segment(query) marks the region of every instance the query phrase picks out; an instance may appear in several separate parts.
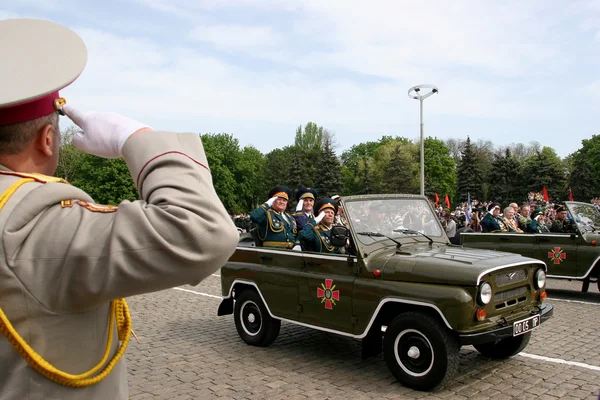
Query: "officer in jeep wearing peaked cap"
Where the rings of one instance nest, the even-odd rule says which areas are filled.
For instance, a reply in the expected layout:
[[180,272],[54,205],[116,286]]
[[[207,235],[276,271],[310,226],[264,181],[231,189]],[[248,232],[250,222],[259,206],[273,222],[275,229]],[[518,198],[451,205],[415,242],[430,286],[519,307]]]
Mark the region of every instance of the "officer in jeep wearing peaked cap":
[[[58,92],[75,81],[84,69],[87,59],[87,47],[74,31],[53,22],[34,19],[9,19],[0,21],[0,232],[0,373],[0,399],[119,399],[128,399],[127,370],[122,356],[129,342],[133,324],[125,298],[185,284],[196,285],[221,267],[234,252],[238,242],[238,233],[215,191],[202,142],[196,133],[156,132],[148,125],[114,113],[87,111],[73,107]],[[72,141],[80,150],[105,158],[124,158],[141,199],[137,201],[124,201],[117,207],[98,205],[87,193],[54,176],[60,148],[59,114],[68,116],[81,130]]]
[[316,224],[309,222],[304,229],[299,235],[299,241],[303,250],[307,251],[338,254],[346,254],[346,248],[334,246],[331,242],[331,232],[334,222],[334,218],[338,210],[338,204],[330,198],[323,198],[318,201],[315,206],[315,211],[319,214],[315,219]]
[[271,198],[253,211],[250,216],[251,220],[257,224],[258,235],[262,246],[292,249],[295,245],[297,229],[295,221],[292,215],[286,212],[288,202],[292,195],[291,191],[287,186],[279,185],[270,190],[268,196]]

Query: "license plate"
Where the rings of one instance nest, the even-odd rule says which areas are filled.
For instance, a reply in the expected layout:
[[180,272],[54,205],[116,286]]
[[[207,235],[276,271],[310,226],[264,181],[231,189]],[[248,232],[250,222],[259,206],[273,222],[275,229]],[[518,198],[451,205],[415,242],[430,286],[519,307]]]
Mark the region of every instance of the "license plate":
[[536,328],[540,325],[541,320],[539,314],[513,323],[513,336],[517,336],[528,332]]

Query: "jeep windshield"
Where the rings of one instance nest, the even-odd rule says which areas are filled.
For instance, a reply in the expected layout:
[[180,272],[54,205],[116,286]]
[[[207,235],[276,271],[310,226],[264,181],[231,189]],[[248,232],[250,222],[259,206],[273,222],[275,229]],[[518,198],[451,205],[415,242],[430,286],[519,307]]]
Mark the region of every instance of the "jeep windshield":
[[600,213],[594,205],[586,203],[572,203],[568,202],[567,205],[569,209],[572,219],[577,223],[581,232],[584,233],[592,231],[596,231],[600,230]]
[[[430,206],[425,199],[403,199],[391,198],[389,199],[365,200],[354,200],[345,202],[344,206],[347,218],[354,232],[378,233],[382,235],[358,235],[358,240],[365,244],[369,244],[384,240],[389,240],[389,236],[397,240],[408,238],[430,241],[420,234],[435,238],[442,238],[444,234],[439,223]],[[403,232],[399,236],[398,232]]]

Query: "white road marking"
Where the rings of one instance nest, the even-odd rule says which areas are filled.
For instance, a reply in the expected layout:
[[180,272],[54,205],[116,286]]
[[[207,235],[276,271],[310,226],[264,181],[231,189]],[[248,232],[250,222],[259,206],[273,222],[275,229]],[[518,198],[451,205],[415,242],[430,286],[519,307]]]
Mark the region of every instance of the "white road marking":
[[600,306],[600,303],[587,302],[583,301],[573,300],[564,299],[552,298],[547,298],[546,301],[550,300],[551,301],[561,301],[573,303],[584,304],[598,306]]
[[[574,366],[580,367],[596,371],[600,371],[600,366],[596,366],[574,361],[570,361],[542,356],[522,352],[517,355],[524,357],[530,358],[543,361]],[[173,288],[173,289],[195,294],[211,298],[222,300],[223,297],[178,287]],[[571,302],[576,302],[595,305],[599,305],[600,304],[575,301]],[[554,299],[554,300],[569,301],[569,300]]]
[[218,274],[211,274],[211,276],[221,277],[220,276],[222,275]]
[[191,293],[203,296],[217,299],[221,300],[224,299],[220,296],[213,295],[201,292],[199,292],[191,290],[178,287],[173,288],[173,289]]
[[556,358],[553,358],[542,356],[522,352],[517,355],[521,356],[539,360],[544,361],[561,364],[565,364],[567,365],[580,367],[596,371],[600,371],[600,366],[596,366],[583,363],[580,362],[568,361]]

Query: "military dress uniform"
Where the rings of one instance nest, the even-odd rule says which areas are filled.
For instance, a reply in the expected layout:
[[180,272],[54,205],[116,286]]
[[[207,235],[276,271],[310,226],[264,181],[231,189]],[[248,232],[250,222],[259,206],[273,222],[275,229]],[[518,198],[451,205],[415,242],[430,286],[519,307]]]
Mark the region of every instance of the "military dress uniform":
[[549,232],[547,228],[544,224],[538,222],[535,218],[540,215],[544,214],[543,210],[538,208],[539,209],[534,210],[531,215],[531,221],[527,226],[526,232],[531,233],[547,233]]
[[499,203],[493,203],[488,206],[488,212],[481,221],[481,225],[483,229],[483,232],[489,232],[493,233],[504,232],[509,232],[510,230],[509,226],[506,223],[500,216],[495,216],[492,214],[494,207],[499,206]]
[[[322,222],[318,224],[312,224],[310,221],[306,226],[304,230],[299,233],[299,241],[303,250],[308,251],[335,254],[346,254],[346,251],[344,247],[339,247],[331,245],[331,227],[325,226]],[[334,210],[334,215],[337,214],[337,203],[330,199],[326,198],[319,200],[315,207],[316,212],[319,213],[325,209],[330,208]]]
[[[555,218],[551,225],[550,230],[551,232],[562,233],[573,233],[575,230],[572,222],[568,216],[564,219]],[[563,204],[558,204],[553,207],[558,215],[558,213],[567,212],[568,214],[568,208]]]
[[[309,214],[302,210],[294,212],[294,217],[296,222],[296,226],[297,232],[302,231],[307,222],[311,222],[314,227],[316,224],[314,216],[312,209]],[[304,187],[299,189],[296,195],[296,200],[298,201],[310,198],[316,201],[317,193],[315,189],[307,188]]]
[[[250,216],[251,220],[258,225],[258,233],[263,246],[270,247],[293,248],[296,243],[296,236],[297,232],[292,215],[284,211],[279,212],[274,209],[269,204],[265,203],[254,210]],[[278,186],[269,191],[269,197],[281,197],[287,200],[291,197],[291,193],[290,189],[284,186]]]
[[[99,205],[86,193],[63,180],[26,171],[12,171],[6,166],[0,167],[0,308],[2,317],[0,343],[0,398],[4,400],[47,399],[123,400],[128,398],[126,359],[115,357],[126,348],[130,324],[122,331],[116,315],[124,315],[126,321],[131,321],[123,298],[186,284],[196,285],[223,265],[235,250],[239,235],[215,191],[202,143],[197,133],[144,132],[126,139],[121,151],[142,200],[124,201],[117,207]],[[11,39],[0,41],[3,63],[32,66],[33,76],[20,76],[21,70],[14,68],[11,77],[0,76],[0,125],[17,123],[42,116],[35,113],[56,107],[57,91],[75,80],[85,64],[85,46],[75,33],[52,22],[36,20],[0,20],[0,37]],[[43,367],[38,371],[18,352],[19,338],[35,352],[33,359],[43,359],[64,373],[53,374]],[[89,373],[84,377],[67,377],[85,372]],[[38,59],[38,52],[49,55]],[[102,362],[105,351],[108,359]]]

